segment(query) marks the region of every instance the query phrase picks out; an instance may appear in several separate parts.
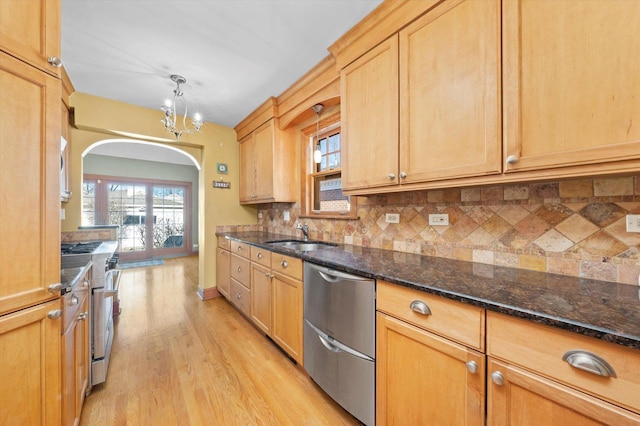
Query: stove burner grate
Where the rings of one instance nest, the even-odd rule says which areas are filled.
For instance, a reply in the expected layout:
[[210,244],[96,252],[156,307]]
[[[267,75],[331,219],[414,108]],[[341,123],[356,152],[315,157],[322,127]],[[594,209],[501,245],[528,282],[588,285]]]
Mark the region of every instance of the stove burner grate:
[[96,250],[101,244],[101,241],[94,241],[90,242],[68,243],[61,243],[61,254],[89,254]]

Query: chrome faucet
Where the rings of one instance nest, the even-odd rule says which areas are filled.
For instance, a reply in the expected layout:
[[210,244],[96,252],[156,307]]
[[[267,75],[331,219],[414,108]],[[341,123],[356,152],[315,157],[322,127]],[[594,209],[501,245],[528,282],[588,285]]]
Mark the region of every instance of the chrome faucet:
[[308,224],[304,224],[298,223],[296,226],[296,228],[302,230],[304,237],[304,241],[308,241],[308,234],[309,226]]

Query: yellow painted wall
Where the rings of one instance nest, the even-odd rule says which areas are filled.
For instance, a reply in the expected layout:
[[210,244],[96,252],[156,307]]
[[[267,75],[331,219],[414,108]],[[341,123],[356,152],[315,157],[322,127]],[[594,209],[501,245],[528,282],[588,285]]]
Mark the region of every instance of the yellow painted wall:
[[[199,186],[199,291],[216,286],[216,269],[215,261],[217,241],[215,234],[216,225],[256,224],[257,220],[256,208],[239,205],[238,181],[239,177],[239,147],[234,129],[213,123],[206,123],[200,133],[183,135],[178,143],[165,131],[161,122],[163,114],[160,110],[154,110],[81,93],[74,93],[69,100],[74,112],[74,120],[71,134],[70,183],[72,194],[70,201],[61,205],[65,210],[65,218],[62,222],[62,232],[75,231],[81,223],[82,154],[92,145],[100,141],[112,139],[126,139],[169,144],[190,154],[200,163]],[[231,189],[214,189],[211,182],[222,179],[231,182]],[[217,163],[226,163],[229,171],[227,175],[218,175],[217,170]]]

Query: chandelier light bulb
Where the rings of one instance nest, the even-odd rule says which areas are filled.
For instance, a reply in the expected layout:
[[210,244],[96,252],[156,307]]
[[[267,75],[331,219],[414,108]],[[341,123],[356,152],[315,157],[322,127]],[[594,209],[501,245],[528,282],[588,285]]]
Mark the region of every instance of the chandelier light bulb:
[[165,99],[164,105],[169,108],[173,107],[172,106],[172,101],[169,99]]
[[195,113],[194,116],[195,121],[196,121],[200,122],[202,117],[201,116],[199,113]]

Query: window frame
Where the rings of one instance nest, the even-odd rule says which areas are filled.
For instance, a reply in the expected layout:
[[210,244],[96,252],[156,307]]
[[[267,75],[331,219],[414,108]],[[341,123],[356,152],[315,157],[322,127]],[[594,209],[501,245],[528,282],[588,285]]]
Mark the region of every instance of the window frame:
[[314,118],[312,124],[305,127],[300,130],[303,147],[301,178],[303,183],[301,196],[302,206],[300,218],[348,219],[357,219],[357,197],[353,196],[349,196],[349,210],[323,212],[314,210],[314,193],[315,179],[335,174],[342,174],[342,152],[343,146],[341,137],[341,156],[340,167],[317,172],[317,165],[313,161],[313,154],[318,136],[323,136],[341,129],[340,112],[336,112],[320,120],[318,126]]

